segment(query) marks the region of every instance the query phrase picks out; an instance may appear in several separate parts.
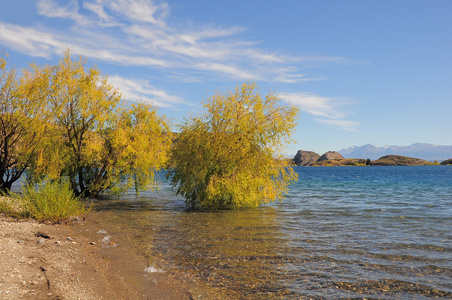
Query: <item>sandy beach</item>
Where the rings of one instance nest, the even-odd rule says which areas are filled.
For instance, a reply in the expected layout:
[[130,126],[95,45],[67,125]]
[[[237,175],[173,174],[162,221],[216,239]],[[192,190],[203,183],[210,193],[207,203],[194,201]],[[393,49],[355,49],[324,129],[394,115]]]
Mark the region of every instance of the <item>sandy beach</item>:
[[114,241],[105,238],[105,234],[102,230],[86,229],[84,233],[79,230],[75,230],[74,226],[80,226],[81,221],[75,221],[71,224],[53,225],[42,224],[31,220],[18,220],[0,216],[0,299],[194,299],[188,290],[167,278],[164,273],[152,272],[146,272],[146,264],[137,257],[126,254],[131,250],[123,245],[117,245]]

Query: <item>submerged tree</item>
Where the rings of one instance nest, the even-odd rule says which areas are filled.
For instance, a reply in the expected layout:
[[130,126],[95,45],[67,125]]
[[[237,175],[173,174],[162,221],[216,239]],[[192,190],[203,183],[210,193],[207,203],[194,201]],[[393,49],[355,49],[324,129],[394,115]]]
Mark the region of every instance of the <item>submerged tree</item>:
[[180,132],[173,144],[170,156],[170,169],[167,175],[177,193],[185,197],[187,204],[194,208],[227,208],[254,207],[276,200],[281,200],[290,183],[296,180],[297,176],[287,161],[280,156],[294,129],[298,111],[296,107],[283,105],[278,97],[271,93],[262,98],[255,90],[256,84],[245,84],[226,94],[217,94],[210,98],[204,106],[207,111],[202,115],[188,119],[180,127]]
[[104,135],[104,148],[105,154],[101,164],[104,169],[100,174],[104,174],[103,182],[111,187],[109,188],[112,192],[119,193],[124,191],[130,187],[134,186],[137,191],[142,190],[154,189],[157,185],[155,179],[155,171],[164,167],[167,161],[167,156],[170,148],[172,135],[170,131],[168,123],[165,117],[159,116],[154,108],[149,104],[133,104],[131,107],[122,109],[116,114],[115,123]]
[[86,61],[81,58],[74,61],[68,51],[58,65],[42,67],[32,66],[30,71],[36,95],[44,98],[49,110],[49,134],[47,135],[45,151],[41,152],[32,172],[34,177],[47,176],[51,178],[68,177],[76,194],[88,196],[97,194],[106,190],[119,193],[134,185],[141,189],[154,187],[154,171],[160,169],[166,161],[166,152],[170,144],[170,137],[165,133],[169,131],[166,119],[158,116],[150,105],[137,105],[118,107],[122,96],[107,81],[95,67],[86,68]]
[[6,193],[11,189],[12,184],[20,178],[27,168],[33,164],[39,152],[42,148],[42,140],[46,130],[45,111],[42,101],[35,101],[27,89],[26,78],[18,79],[14,68],[7,70],[6,59],[0,57],[0,191]]

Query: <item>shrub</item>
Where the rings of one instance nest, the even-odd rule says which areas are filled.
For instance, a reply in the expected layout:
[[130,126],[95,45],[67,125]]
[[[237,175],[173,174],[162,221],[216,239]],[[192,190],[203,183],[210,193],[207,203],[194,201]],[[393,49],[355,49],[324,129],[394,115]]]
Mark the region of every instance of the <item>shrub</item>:
[[34,218],[39,221],[49,221],[55,223],[59,223],[75,216],[83,216],[91,210],[92,204],[87,210],[82,200],[75,196],[68,180],[57,180],[53,181],[46,179],[35,185],[31,183],[25,185],[21,195],[17,194],[12,194],[12,198],[17,200],[18,204],[20,207],[20,213],[15,214],[24,216]]
[[9,202],[7,197],[3,196],[0,196],[0,214],[2,213],[8,215],[9,215],[12,209],[12,208]]
[[18,218],[23,218],[24,216],[23,212],[18,202],[18,201],[17,197],[12,197],[9,195],[1,191],[0,196],[0,214],[3,214],[7,216]]

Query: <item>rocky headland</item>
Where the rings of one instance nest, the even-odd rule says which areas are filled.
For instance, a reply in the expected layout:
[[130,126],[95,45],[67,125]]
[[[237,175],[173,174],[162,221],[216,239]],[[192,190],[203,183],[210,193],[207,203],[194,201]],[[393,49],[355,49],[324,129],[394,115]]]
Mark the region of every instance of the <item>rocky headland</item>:
[[377,160],[371,162],[371,165],[378,166],[401,166],[420,165],[427,165],[431,164],[429,161],[421,159],[408,157],[397,155],[387,155],[382,157]]
[[441,161],[441,165],[452,165],[452,158],[447,160],[446,160],[442,162]]

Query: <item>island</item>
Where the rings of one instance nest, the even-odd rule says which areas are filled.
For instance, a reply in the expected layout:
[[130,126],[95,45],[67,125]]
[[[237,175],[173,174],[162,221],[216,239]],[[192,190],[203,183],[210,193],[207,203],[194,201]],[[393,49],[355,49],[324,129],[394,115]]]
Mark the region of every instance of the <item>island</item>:
[[[386,155],[381,157],[376,160],[372,160],[363,158],[344,158],[339,152],[329,151],[322,155],[320,155],[312,151],[299,150],[292,160],[292,164],[296,166],[400,166],[435,165],[440,164],[436,162],[432,162],[422,159],[398,155]],[[441,165],[452,165],[452,158],[441,162]]]
[[448,159],[440,163],[442,165],[452,165],[452,158],[450,159]]

